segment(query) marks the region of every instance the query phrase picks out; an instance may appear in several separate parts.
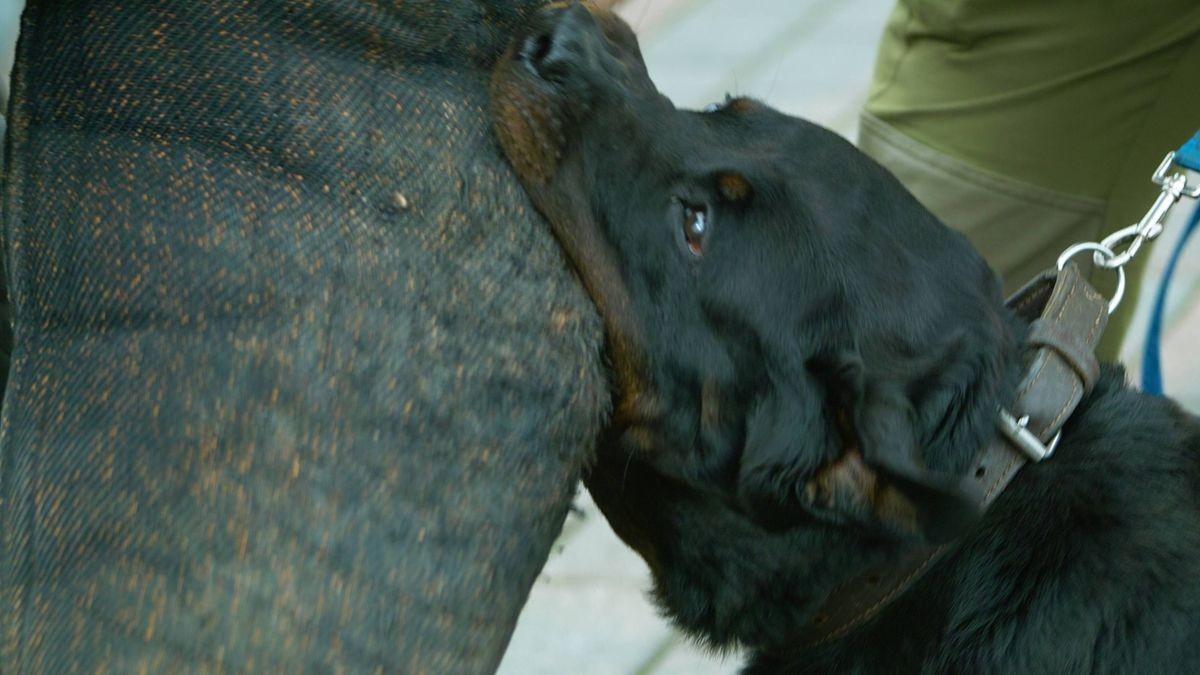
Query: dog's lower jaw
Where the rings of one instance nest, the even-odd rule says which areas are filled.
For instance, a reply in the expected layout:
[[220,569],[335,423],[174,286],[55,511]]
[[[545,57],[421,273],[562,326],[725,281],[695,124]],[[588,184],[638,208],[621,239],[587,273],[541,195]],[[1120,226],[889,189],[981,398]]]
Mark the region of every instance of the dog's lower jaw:
[[[743,646],[758,650],[784,643],[806,625],[830,590],[843,579],[898,555],[899,545],[890,541],[862,542],[839,527],[813,521],[802,527],[781,531],[766,530],[741,511],[655,471],[642,461],[602,447],[596,464],[585,478],[585,483],[602,512],[619,536],[645,559],[653,575],[655,600],[681,629],[707,645],[720,649]],[[797,551],[821,551],[822,555],[797,555]]]

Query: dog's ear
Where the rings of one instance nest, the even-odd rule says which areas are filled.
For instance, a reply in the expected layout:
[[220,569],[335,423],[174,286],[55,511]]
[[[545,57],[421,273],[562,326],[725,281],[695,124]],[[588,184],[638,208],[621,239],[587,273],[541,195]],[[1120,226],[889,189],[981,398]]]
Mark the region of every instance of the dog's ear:
[[958,535],[982,513],[965,488],[968,478],[960,473],[930,464],[928,449],[929,436],[921,426],[922,415],[904,383],[866,380],[864,391],[848,415],[846,436],[853,440],[839,460],[819,471],[805,486],[806,504],[811,508],[868,515],[867,524],[899,536],[930,542],[945,541]]
[[800,487],[823,466],[836,459],[843,445],[832,411],[825,403],[826,390],[814,374],[804,372],[791,376],[775,378],[767,393],[753,403],[747,418],[746,436],[737,479],[738,496],[744,507],[751,511],[759,522],[769,527],[789,528],[802,514],[797,500]]
[[961,377],[967,370],[943,367],[945,357],[958,358],[952,339],[949,350],[896,367],[897,356],[886,372],[873,372],[855,349],[812,358],[798,388],[772,390],[749,421],[740,488],[743,496],[765,523],[789,524],[800,512],[906,539],[934,542],[954,537],[979,516],[979,510],[964,488],[966,463],[946,461],[932,445],[973,435],[949,432],[945,425],[976,424],[976,419],[959,419],[967,412],[961,409],[986,399],[942,381],[944,377]]

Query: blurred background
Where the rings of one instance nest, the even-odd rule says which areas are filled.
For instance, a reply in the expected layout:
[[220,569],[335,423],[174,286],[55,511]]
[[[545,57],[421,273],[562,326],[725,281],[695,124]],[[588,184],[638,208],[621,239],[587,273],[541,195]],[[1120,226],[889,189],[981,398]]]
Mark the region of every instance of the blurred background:
[[[20,13],[24,5],[24,0],[0,0],[0,110],[7,111],[7,105],[9,90],[9,81],[12,67],[16,39],[18,34]],[[0,119],[0,133],[4,130],[4,119]]]
[[[637,31],[649,70],[658,87],[680,106],[700,108],[729,94],[754,96],[792,114],[814,120],[854,140],[859,110],[865,99],[878,39],[894,0],[624,0],[616,9]],[[673,630],[645,597],[650,582],[645,565],[614,536],[583,490],[556,546],[532,593],[500,670],[503,675],[571,674],[576,675],[702,675],[737,672],[740,655],[706,653]],[[1200,243],[1185,251],[1169,301],[1163,349],[1166,390],[1194,412],[1200,412],[1200,350],[1193,343],[1200,341]],[[1144,283],[1130,292],[1144,296],[1123,351],[1123,360],[1137,373],[1151,296],[1167,255],[1182,227],[1183,208],[1179,209],[1153,254]],[[0,94],[7,103],[8,81],[22,0],[0,0]]]

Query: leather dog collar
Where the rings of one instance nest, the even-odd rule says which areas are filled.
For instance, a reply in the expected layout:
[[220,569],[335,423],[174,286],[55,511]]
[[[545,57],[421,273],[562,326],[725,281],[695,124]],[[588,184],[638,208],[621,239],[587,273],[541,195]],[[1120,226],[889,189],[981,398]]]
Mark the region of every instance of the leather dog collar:
[[[1006,305],[1031,324],[1026,342],[1029,364],[1012,405],[1015,417],[1019,416],[1023,429],[1043,444],[1055,437],[1083,397],[1092,389],[1100,373],[1094,351],[1108,318],[1108,301],[1086,282],[1074,264],[1068,264],[1060,271],[1050,271],[1039,276],[1011,297]],[[888,566],[870,570],[832,590],[811,622],[801,632],[793,648],[808,649],[844,636],[867,622],[921,578],[953,544],[916,547]],[[1033,457],[1011,428],[995,435],[977,458],[965,482],[966,491],[981,512],[990,506],[1025,463]]]

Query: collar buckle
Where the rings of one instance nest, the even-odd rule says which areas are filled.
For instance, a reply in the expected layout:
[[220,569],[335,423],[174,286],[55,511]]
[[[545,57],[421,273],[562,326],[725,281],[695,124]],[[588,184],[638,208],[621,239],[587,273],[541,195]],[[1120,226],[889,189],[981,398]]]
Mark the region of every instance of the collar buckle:
[[1030,415],[1025,415],[1018,419],[1006,410],[1001,409],[998,414],[999,429],[1006,438],[1032,462],[1039,462],[1051,456],[1057,447],[1062,435],[1061,429],[1057,432],[1048,444],[1044,444],[1035,434],[1028,429]]

